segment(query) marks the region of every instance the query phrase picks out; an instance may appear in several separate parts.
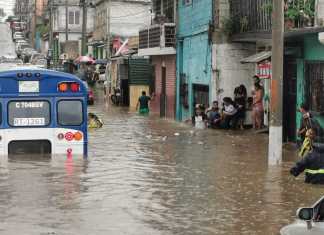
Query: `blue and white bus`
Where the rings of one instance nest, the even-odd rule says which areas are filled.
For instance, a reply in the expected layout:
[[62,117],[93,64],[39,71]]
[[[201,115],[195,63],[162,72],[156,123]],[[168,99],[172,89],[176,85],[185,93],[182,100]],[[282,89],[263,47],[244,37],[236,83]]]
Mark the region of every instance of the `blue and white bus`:
[[48,154],[53,155],[70,154],[87,156],[87,90],[83,82],[76,77],[70,74],[53,71],[34,68],[20,68],[17,69],[0,72],[0,155],[33,154]]

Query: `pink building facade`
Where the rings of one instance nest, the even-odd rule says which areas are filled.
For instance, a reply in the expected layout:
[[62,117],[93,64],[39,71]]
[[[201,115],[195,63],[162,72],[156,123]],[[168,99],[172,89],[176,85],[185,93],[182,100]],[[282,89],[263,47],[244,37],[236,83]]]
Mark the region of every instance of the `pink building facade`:
[[153,101],[151,103],[151,108],[153,113],[158,113],[162,117],[170,119],[175,119],[176,102],[175,104],[176,98],[176,55],[162,55],[160,56],[152,56],[152,65],[154,66],[155,74],[154,89],[153,91],[155,94]]

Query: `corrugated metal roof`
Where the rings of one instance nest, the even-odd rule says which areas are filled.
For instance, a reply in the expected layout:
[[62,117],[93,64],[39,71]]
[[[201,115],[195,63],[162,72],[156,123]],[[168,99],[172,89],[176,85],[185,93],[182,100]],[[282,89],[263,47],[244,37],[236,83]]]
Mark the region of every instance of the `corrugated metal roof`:
[[271,57],[271,51],[264,51],[257,53],[248,57],[244,58],[239,62],[243,63],[257,63],[267,59]]

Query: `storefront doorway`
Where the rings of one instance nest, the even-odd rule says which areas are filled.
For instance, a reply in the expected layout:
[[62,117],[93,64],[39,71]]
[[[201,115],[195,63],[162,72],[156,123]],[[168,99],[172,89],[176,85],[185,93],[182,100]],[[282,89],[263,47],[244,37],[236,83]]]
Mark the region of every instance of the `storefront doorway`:
[[283,91],[284,98],[283,103],[283,133],[284,141],[287,142],[292,141],[296,141],[296,108],[297,76],[297,65],[295,60],[286,60],[285,63]]

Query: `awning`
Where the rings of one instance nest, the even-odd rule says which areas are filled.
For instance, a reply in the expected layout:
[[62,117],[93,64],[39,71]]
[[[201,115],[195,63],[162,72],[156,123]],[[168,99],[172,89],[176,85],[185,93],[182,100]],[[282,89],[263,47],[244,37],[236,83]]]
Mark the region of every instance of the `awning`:
[[271,51],[264,51],[257,53],[248,57],[244,58],[239,62],[243,63],[257,63],[267,59],[271,57]]

